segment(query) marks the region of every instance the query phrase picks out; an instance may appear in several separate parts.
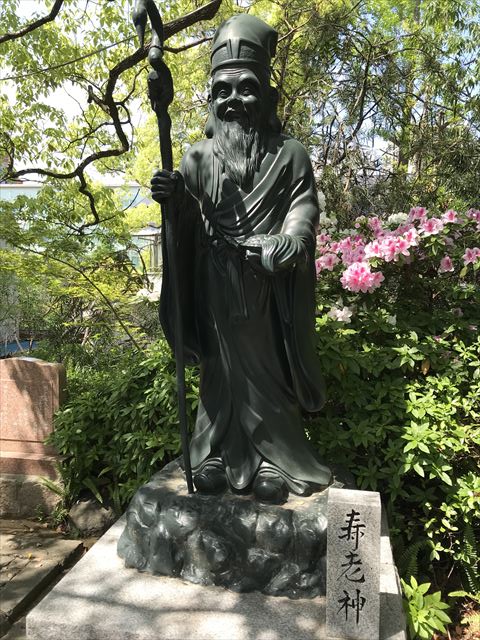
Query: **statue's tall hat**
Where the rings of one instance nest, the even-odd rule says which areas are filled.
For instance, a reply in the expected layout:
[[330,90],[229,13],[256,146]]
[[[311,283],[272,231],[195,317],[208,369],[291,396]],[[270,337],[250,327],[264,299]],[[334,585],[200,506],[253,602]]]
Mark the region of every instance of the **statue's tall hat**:
[[248,14],[237,14],[222,23],[217,30],[213,39],[211,59],[212,73],[223,67],[230,67],[248,64],[259,66],[269,72],[271,59],[275,54],[278,35],[274,29],[260,19]]

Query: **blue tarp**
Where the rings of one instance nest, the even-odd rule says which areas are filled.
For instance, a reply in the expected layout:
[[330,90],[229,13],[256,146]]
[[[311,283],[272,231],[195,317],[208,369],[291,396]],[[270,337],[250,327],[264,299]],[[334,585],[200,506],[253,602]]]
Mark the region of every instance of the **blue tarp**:
[[[17,342],[13,342],[6,343],[0,343],[0,358],[9,355],[18,353],[20,355],[23,353],[19,346]],[[36,341],[31,342],[27,340],[21,340],[20,343],[22,349],[24,350],[25,354],[36,347]]]

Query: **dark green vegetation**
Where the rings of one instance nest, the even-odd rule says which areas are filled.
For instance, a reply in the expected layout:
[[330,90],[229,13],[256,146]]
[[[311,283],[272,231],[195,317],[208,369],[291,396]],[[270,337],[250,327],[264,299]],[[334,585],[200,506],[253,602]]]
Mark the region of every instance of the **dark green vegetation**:
[[[455,272],[437,273],[448,233],[425,239],[420,249],[410,249],[412,259],[384,265],[385,282],[372,294],[348,293],[339,284],[340,269],[320,272],[318,288],[319,314],[317,321],[319,352],[327,378],[328,402],[322,413],[308,424],[311,437],[327,457],[340,455],[343,464],[353,472],[360,488],[380,491],[388,513],[399,572],[404,577],[413,576],[421,583],[431,582],[445,594],[461,590],[478,595],[480,588],[478,530],[480,514],[480,362],[478,265],[465,268],[460,257],[470,228],[474,239],[479,239],[473,224],[465,223],[456,249],[449,248],[452,256],[458,255]],[[433,630],[442,630],[445,613],[441,608],[432,628],[425,624],[419,637],[430,638]],[[423,598],[424,593],[411,588],[411,604],[426,613],[428,600],[421,606],[416,598]]]
[[[137,51],[127,2],[88,3],[84,0],[65,0],[54,20],[25,34],[21,30],[31,13],[19,14],[15,0],[7,0],[0,6],[0,26],[10,37],[0,35],[0,180],[41,179],[47,184],[36,199],[0,200],[0,237],[10,249],[0,249],[0,320],[16,315],[22,327],[44,338],[40,356],[65,362],[69,376],[69,401],[57,418],[56,444],[65,456],[63,471],[68,502],[87,489],[123,507],[135,488],[179,451],[172,360],[159,334],[155,303],[137,297],[138,291],[152,286],[147,268],[133,269],[126,251],[131,245],[130,230],[160,217],[156,205],[133,207],[93,179],[88,166],[107,176],[116,174],[146,186],[159,157],[156,127],[153,118],[136,127],[136,114],[145,103],[146,62]],[[438,275],[438,262],[446,250],[446,233],[433,237],[411,264],[391,263],[384,268],[385,283],[372,294],[346,293],[339,283],[340,271],[323,271],[319,283],[318,349],[324,365],[330,397],[324,412],[305,423],[321,451],[341,453],[362,487],[381,491],[389,513],[398,563],[421,612],[424,603],[410,576],[447,595],[453,590],[478,593],[479,462],[480,382],[478,271],[457,266],[465,248],[480,244],[472,235],[455,238],[456,270]],[[337,229],[351,229],[358,214],[387,216],[420,204],[438,212],[478,207],[480,78],[478,0],[364,0],[295,0],[272,2],[261,0],[250,9],[281,32],[273,79],[280,92],[279,114],[285,129],[308,146],[326,201],[327,216],[338,220]],[[214,21],[195,23],[166,42],[179,51],[168,55],[178,96],[171,109],[177,160],[187,145],[201,138],[207,112],[205,88],[208,73],[209,39],[220,20],[239,8],[224,0]],[[327,316],[333,305],[355,307],[348,325]],[[196,8],[190,0],[173,3],[168,21]],[[195,409],[195,374],[189,380],[191,411]],[[67,107],[65,89],[74,96],[75,114]],[[416,628],[422,638],[432,631]],[[186,41],[200,45],[183,50]]]

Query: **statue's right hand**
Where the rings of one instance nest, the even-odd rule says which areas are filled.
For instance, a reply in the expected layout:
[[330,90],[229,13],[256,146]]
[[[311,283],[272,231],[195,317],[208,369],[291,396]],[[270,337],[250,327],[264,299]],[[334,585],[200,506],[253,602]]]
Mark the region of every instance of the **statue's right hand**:
[[177,171],[170,171],[162,169],[155,171],[151,180],[151,190],[152,198],[157,202],[161,204],[166,202],[172,195],[182,193],[184,185],[182,175]]

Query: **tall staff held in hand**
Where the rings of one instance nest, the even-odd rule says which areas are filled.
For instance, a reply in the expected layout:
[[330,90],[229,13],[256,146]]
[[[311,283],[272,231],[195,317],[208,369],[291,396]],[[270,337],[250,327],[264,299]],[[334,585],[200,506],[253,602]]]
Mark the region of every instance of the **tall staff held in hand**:
[[[172,173],[173,165],[171,135],[171,119],[168,113],[168,109],[174,97],[173,81],[171,73],[163,58],[164,32],[162,19],[154,0],[138,0],[132,19],[143,48],[146,24],[149,17],[152,30],[152,37],[148,55],[148,60],[152,68],[148,76],[148,92],[152,108],[156,115],[159,133],[161,157],[163,169]],[[183,347],[183,330],[178,283],[175,231],[176,218],[173,201],[170,197],[162,205],[162,226],[170,271],[174,316],[175,336],[174,349],[175,353],[179,418],[184,466],[189,494],[194,492],[193,486],[187,429],[184,356]]]

